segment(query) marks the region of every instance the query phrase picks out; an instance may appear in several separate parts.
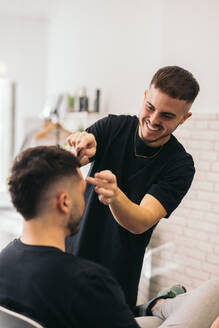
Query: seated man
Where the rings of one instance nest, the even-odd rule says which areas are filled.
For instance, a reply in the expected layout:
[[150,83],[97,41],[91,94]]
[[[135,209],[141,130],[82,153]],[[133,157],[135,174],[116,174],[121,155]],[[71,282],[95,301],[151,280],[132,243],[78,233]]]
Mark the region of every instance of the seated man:
[[[139,327],[134,318],[126,302],[123,292],[108,270],[96,264],[65,252],[65,237],[78,232],[79,224],[84,208],[84,198],[85,182],[80,172],[78,160],[69,152],[54,146],[40,146],[35,148],[30,148],[18,155],[13,164],[8,183],[13,205],[23,217],[23,228],[21,237],[11,242],[0,254],[0,305],[29,316],[49,328],[93,327],[97,328],[120,327]],[[156,300],[152,300],[147,307],[156,317],[141,317],[136,319],[142,327],[168,327],[169,322],[173,323],[179,319],[180,323],[177,327],[209,327],[219,313],[215,300],[218,295],[218,289],[219,281],[214,281],[203,287],[202,292],[180,295],[172,299],[163,300],[163,295]],[[197,320],[203,311],[199,304],[206,304],[209,314],[203,320],[201,326]],[[185,315],[186,305],[191,303],[198,304],[194,311]],[[187,299],[187,301],[177,301],[181,298]]]
[[65,253],[65,237],[78,231],[79,224],[84,208],[84,198],[85,182],[80,172],[78,160],[71,153],[55,146],[48,147],[44,146],[34,148],[30,148],[18,155],[14,162],[8,183],[13,205],[23,217],[23,228],[21,237],[12,241],[0,254],[0,304],[10,309],[27,315],[44,325],[51,328],[78,327],[138,327],[131,312],[125,302],[124,296],[120,288],[109,272],[100,266],[78,257]]

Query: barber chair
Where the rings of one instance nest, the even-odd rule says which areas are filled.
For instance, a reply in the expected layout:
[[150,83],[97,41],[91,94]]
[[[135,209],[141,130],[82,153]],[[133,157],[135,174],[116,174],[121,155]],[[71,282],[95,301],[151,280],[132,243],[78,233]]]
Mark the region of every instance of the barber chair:
[[7,308],[0,306],[0,328],[44,328],[43,326],[31,319],[23,315],[13,311],[7,309]]

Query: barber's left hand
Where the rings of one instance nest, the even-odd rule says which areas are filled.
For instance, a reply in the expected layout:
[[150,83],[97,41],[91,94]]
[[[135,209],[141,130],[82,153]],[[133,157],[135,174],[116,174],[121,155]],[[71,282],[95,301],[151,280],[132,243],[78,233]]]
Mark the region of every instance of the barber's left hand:
[[89,183],[95,186],[94,190],[98,195],[99,200],[103,203],[103,204],[108,205],[112,204],[115,200],[118,194],[118,189],[116,176],[110,171],[109,170],[105,170],[94,174],[94,177],[87,177],[86,180]]

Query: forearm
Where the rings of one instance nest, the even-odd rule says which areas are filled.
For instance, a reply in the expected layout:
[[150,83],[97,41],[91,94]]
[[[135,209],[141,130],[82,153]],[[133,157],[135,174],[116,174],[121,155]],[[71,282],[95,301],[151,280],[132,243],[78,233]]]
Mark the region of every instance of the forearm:
[[87,177],[86,179],[88,183],[94,185],[94,189],[97,194],[99,199],[103,204],[108,205],[116,221],[123,227],[131,232],[135,234],[140,234],[144,232],[150,228],[155,224],[163,217],[168,213],[166,211],[159,201],[150,194],[146,194],[141,201],[140,206],[130,200],[121,190],[117,185],[116,176],[109,170],[99,172],[95,173],[94,177]]
[[151,210],[136,204],[133,202],[118,188],[118,192],[117,196],[114,200],[109,206],[112,213],[116,221],[123,227],[131,232],[135,234],[139,234],[144,232],[154,225],[154,221],[151,220],[152,214],[150,211]]

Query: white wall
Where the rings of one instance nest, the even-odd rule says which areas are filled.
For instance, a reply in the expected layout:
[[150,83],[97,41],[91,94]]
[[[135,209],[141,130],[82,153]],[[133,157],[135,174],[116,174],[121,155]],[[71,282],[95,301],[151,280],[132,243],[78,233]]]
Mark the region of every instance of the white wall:
[[219,66],[218,62],[219,56],[219,45],[218,41],[219,21],[219,0],[204,1],[196,0],[185,1],[173,0],[165,0],[164,12],[163,55],[162,63],[165,65],[175,64],[180,65],[192,71],[200,83],[201,91],[199,96],[194,104],[194,108],[196,112],[204,113],[219,112],[219,97],[218,86]]
[[84,85],[91,91],[96,87],[100,87],[103,91],[103,110],[120,113],[136,113],[141,103],[143,91],[157,68],[166,65],[179,65],[191,70],[200,83],[201,92],[193,107],[196,112],[218,112],[219,94],[217,90],[217,78],[219,71],[218,59],[219,55],[219,47],[217,35],[219,28],[219,21],[217,16],[219,11],[219,0],[204,1],[192,0],[188,1],[168,0],[151,1],[147,0],[125,0],[119,1],[83,0],[79,1],[65,0],[57,8],[57,13],[51,19],[49,30],[49,44],[47,94],[53,94],[63,91],[73,91]]
[[61,1],[51,0],[46,3],[50,17],[49,24],[46,18],[46,13],[42,18],[43,1],[37,16],[31,10],[17,13],[8,8],[7,14],[2,13],[2,1],[0,9],[0,61],[5,61],[8,67],[8,76],[18,82],[16,116],[17,120],[16,129],[16,143],[17,149],[22,141],[25,128],[25,117],[32,115],[38,116],[41,111],[47,97],[61,92],[73,92],[86,85],[90,97],[94,97],[94,88],[102,88],[102,111],[117,113],[137,113],[141,103],[144,89],[148,84],[152,75],[160,66],[173,64],[180,65],[191,70],[200,82],[201,92],[193,108],[198,112],[218,112],[219,94],[217,90],[219,47],[217,40],[219,3],[217,0],[205,1],[192,0],[188,1],[170,0],[159,0],[152,2],[148,0],[79,0],[65,0]]
[[159,0],[154,2],[142,0],[128,1],[123,1],[84,0],[76,1],[64,0],[51,20],[49,28],[49,45],[47,90],[48,96],[63,91],[73,92],[81,87],[86,86],[91,95],[97,87],[102,89],[103,103],[102,110],[116,113],[137,112],[141,103],[144,90],[150,80],[152,73],[160,66],[161,60],[162,38],[162,23],[163,1]]
[[25,128],[25,116],[34,115],[38,115],[41,110],[45,100],[45,68],[47,45],[47,23],[44,19],[29,18],[25,16],[9,15],[0,14],[0,60],[6,63],[8,70],[8,77],[17,82],[16,120],[16,135],[15,140],[17,149],[21,145],[23,138]]

